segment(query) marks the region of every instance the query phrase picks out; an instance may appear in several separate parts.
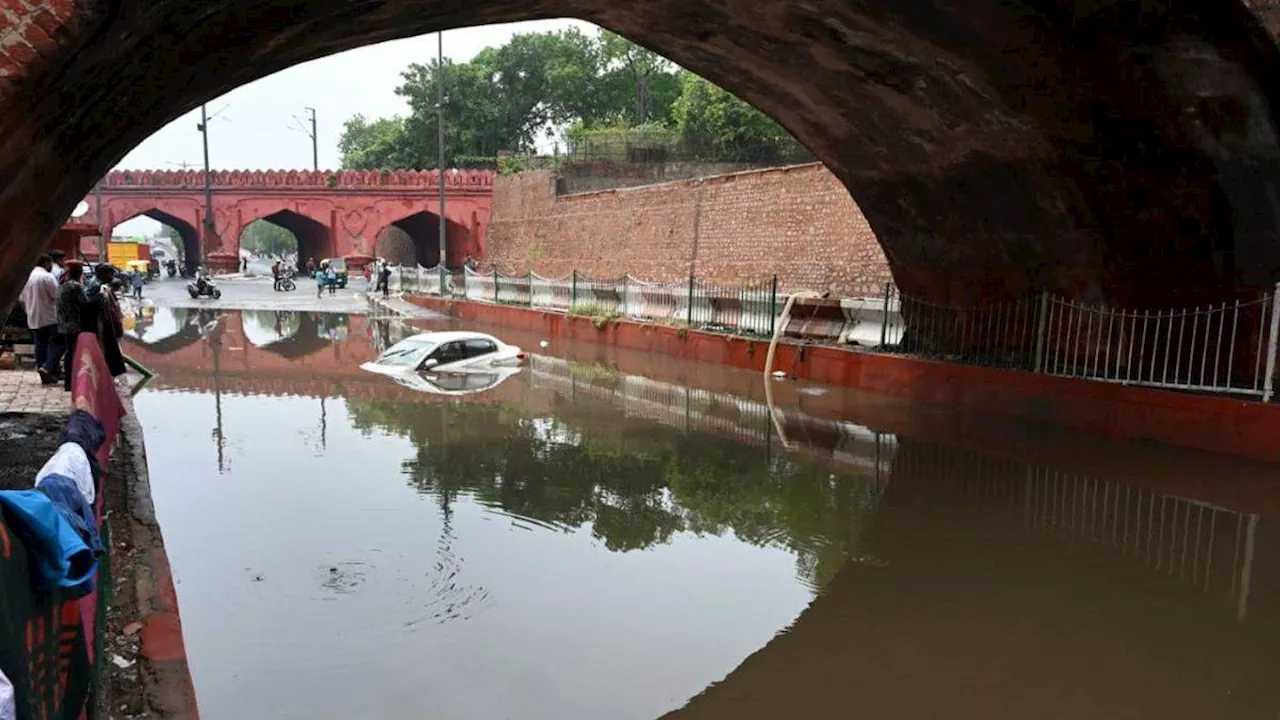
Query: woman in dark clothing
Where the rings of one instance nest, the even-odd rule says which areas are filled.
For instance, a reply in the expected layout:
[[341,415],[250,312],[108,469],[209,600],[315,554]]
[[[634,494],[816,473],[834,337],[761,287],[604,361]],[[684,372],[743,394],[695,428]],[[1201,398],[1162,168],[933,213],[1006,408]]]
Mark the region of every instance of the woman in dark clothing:
[[83,329],[84,316],[87,303],[84,293],[82,264],[76,261],[66,263],[56,299],[56,314],[59,334],[63,337],[64,350],[63,363],[64,390],[71,391],[72,375],[72,365],[78,336]]
[[115,268],[104,264],[96,266],[94,275],[85,286],[84,295],[86,302],[82,323],[84,331],[93,331],[97,336],[109,371],[113,377],[124,374],[127,370],[119,343],[119,339],[123,334],[123,317],[111,283],[115,276]]

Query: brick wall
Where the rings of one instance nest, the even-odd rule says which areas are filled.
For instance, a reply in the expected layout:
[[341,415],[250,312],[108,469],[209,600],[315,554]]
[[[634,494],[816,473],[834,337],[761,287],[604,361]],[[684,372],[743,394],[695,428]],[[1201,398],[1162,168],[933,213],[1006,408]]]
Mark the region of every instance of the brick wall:
[[636,188],[555,197],[550,170],[500,177],[495,185],[486,259],[505,272],[517,273],[531,269],[544,276],[558,277],[576,270],[594,277],[615,277],[627,272],[645,280],[673,280],[693,273],[711,282],[759,281],[777,273],[781,288],[827,290],[839,293],[862,293],[891,279],[887,262],[868,223],[841,183],[824,166],[814,163]]

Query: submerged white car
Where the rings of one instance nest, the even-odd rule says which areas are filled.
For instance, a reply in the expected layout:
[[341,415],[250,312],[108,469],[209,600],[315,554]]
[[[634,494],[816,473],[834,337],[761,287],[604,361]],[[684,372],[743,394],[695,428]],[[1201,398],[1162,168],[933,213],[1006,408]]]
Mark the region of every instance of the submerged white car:
[[376,359],[361,366],[363,370],[392,377],[401,384],[421,390],[446,394],[463,394],[481,391],[492,387],[516,372],[526,356],[520,348],[506,344],[487,334],[459,331],[421,333],[407,338],[391,346]]

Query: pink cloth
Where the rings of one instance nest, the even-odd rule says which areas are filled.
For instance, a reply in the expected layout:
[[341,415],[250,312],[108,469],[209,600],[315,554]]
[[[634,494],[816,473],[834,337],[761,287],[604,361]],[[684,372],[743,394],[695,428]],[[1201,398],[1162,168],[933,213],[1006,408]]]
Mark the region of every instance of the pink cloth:
[[[79,334],[75,344],[72,371],[72,402],[74,407],[85,411],[97,418],[104,428],[106,439],[96,457],[104,470],[108,467],[112,447],[117,437],[125,410],[107,366],[97,338],[93,333],[84,332]],[[92,663],[98,589],[95,585],[95,591],[78,601],[89,654]],[[99,493],[94,504],[95,515],[101,522],[104,493]]]

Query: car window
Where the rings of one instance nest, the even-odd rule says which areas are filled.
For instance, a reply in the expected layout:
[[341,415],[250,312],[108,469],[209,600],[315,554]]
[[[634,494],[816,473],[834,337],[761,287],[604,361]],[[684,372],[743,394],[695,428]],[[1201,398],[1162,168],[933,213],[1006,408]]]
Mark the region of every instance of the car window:
[[497,348],[494,342],[487,340],[479,339],[465,340],[467,357],[476,357],[496,352]]
[[433,353],[429,357],[429,359],[435,359],[441,365],[458,361],[467,358],[466,349],[463,342],[450,342],[442,345]]
[[416,367],[435,346],[430,342],[406,342],[398,344],[387,350],[377,361],[378,363],[395,366]]

